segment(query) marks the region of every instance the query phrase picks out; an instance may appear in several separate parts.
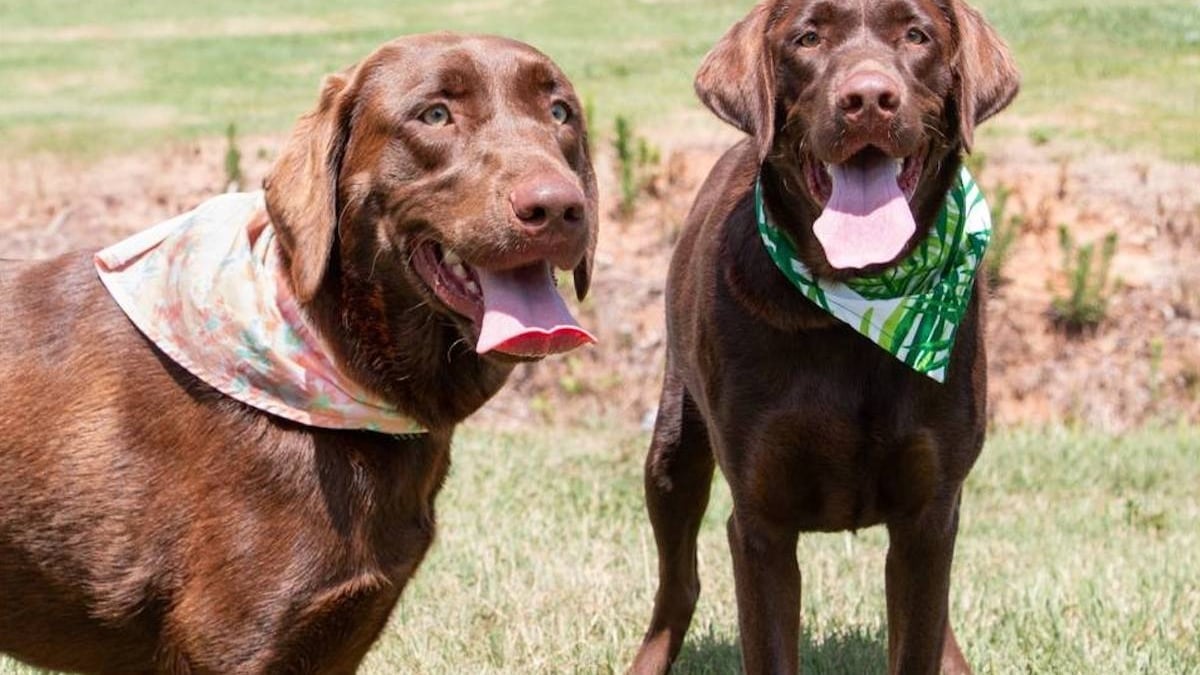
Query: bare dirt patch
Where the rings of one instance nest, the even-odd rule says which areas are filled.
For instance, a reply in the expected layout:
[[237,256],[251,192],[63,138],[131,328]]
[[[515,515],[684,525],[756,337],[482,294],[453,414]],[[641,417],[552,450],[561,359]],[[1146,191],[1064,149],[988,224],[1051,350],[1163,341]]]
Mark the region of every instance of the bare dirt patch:
[[[980,178],[989,194],[1001,183],[1014,190],[1008,211],[1024,215],[1027,222],[1005,268],[1006,282],[993,289],[989,313],[990,396],[993,419],[999,423],[1076,422],[1115,431],[1158,418],[1200,421],[1200,266],[1194,261],[1200,250],[1200,169],[1149,159],[1113,155],[1059,162],[1053,149],[1011,144],[992,148]],[[615,172],[609,152],[599,151],[598,168],[606,201],[593,294],[579,311],[581,321],[600,336],[600,345],[569,356],[518,369],[509,387],[482,413],[488,423],[611,420],[644,423],[655,409],[664,349],[663,308],[664,283],[670,252],[696,189],[731,137],[717,134],[708,141],[662,139],[662,163],[630,219],[615,218]],[[72,249],[100,247],[188,209],[224,188],[224,143],[211,141],[81,165],[49,156],[0,163],[5,199],[0,202],[0,257],[49,257]],[[1062,282],[1057,227],[1067,223],[1078,241],[1095,241],[1111,230],[1120,236],[1113,272],[1117,280],[1107,318],[1094,333],[1068,337],[1054,326],[1047,310]],[[241,141],[246,186],[257,187],[281,138],[256,138]]]

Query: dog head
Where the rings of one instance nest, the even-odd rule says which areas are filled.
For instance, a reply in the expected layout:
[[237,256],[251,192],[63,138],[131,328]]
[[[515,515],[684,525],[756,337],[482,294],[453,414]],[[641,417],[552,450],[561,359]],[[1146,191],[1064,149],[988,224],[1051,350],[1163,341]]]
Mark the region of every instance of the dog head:
[[587,149],[582,106],[564,74],[545,56],[527,45],[502,38],[442,33],[401,38],[383,45],[359,64],[325,79],[316,109],[301,118],[265,182],[267,208],[277,229],[296,294],[303,303],[314,303],[323,292],[341,305],[342,324],[356,323],[377,346],[393,343],[406,324],[453,326],[453,340],[499,360],[536,358],[590,341],[590,336],[576,325],[555,289],[555,268],[572,271],[578,298],[588,294],[597,229],[597,188]]
[[960,0],[766,0],[734,26],[707,56],[695,80],[699,97],[715,114],[753,137],[760,159],[788,190],[795,220],[812,224],[796,234],[802,255],[816,272],[833,277],[867,273],[895,264],[924,236],[957,170],[961,151],[970,151],[976,126],[1004,108],[1017,93],[1019,77],[1008,48],[979,14]]

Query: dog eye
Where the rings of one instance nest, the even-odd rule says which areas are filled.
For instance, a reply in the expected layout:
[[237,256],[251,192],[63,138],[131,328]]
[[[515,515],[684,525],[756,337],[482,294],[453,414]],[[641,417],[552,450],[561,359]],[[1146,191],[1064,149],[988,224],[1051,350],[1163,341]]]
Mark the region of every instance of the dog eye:
[[564,102],[554,102],[550,109],[551,116],[558,124],[566,124],[571,118],[571,110]]
[[449,109],[443,104],[437,104],[427,109],[421,114],[419,119],[424,123],[430,126],[440,127],[448,125],[451,121],[451,115]]
[[930,41],[929,36],[919,29],[915,28],[910,28],[906,35],[906,41],[912,44],[921,45]]
[[810,31],[801,35],[794,40],[795,44],[807,48],[816,47],[821,41],[819,34],[814,31]]

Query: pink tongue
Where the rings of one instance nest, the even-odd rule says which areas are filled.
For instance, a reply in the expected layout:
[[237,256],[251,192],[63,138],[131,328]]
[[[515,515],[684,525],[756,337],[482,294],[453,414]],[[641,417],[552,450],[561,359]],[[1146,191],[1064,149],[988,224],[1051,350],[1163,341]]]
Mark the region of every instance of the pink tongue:
[[822,246],[829,264],[838,269],[859,268],[892,261],[899,255],[916,230],[915,222],[906,198],[900,189],[894,160],[881,156],[861,165],[830,165],[833,185],[832,195],[822,214],[814,224],[814,234]]
[[516,356],[538,357],[565,352],[596,341],[592,335],[578,325],[555,288],[551,270],[547,264],[539,263],[514,270],[496,272],[475,268],[480,283],[485,311],[476,348],[477,353],[483,354],[493,350]]

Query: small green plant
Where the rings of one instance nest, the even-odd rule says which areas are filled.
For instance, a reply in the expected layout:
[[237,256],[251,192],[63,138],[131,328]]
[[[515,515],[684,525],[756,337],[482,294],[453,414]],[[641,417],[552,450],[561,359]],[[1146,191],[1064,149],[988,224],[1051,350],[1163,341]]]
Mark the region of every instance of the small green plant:
[[1104,238],[1097,258],[1094,243],[1077,246],[1067,227],[1064,223],[1059,228],[1059,242],[1062,255],[1062,267],[1067,283],[1067,294],[1054,297],[1052,301],[1052,313],[1056,323],[1070,332],[1078,333],[1086,329],[1093,329],[1101,323],[1106,315],[1110,293],[1109,274],[1117,243],[1117,233],[1111,232]]
[[1162,369],[1164,350],[1164,341],[1162,337],[1154,337],[1149,344],[1149,392],[1151,405],[1155,405],[1159,401],[1161,394],[1161,389]]
[[1036,127],[1029,131],[1029,137],[1031,142],[1036,146],[1040,147],[1048,144],[1055,133],[1050,128],[1044,127]]
[[614,151],[616,156],[621,195],[619,207],[622,215],[628,215],[632,212],[637,196],[637,187],[634,175],[634,153],[632,136],[633,132],[628,119],[622,116],[617,116],[615,123]]
[[992,238],[984,262],[986,275],[990,285],[994,287],[1004,282],[1003,269],[1011,255],[1012,247],[1025,224],[1025,218],[1020,214],[1008,215],[1006,210],[1013,190],[1001,184],[995,190],[990,209],[993,228]]
[[[585,125],[591,125],[596,118],[595,109],[595,99],[589,94],[585,96],[583,105],[584,109],[584,120]],[[586,135],[586,143],[589,154],[593,154],[594,147],[591,134]]]
[[633,212],[637,199],[650,183],[653,178],[653,173],[660,160],[660,152],[644,138],[637,136],[630,121],[625,116],[617,116],[615,122],[614,149],[620,186],[620,195],[619,212],[622,217],[629,217]]
[[226,177],[226,191],[233,192],[242,190],[243,185],[243,174],[241,166],[242,154],[237,144],[236,133],[236,127],[235,123],[230,123],[226,129],[227,147],[224,159],[224,166]]
[[566,361],[566,373],[560,376],[559,380],[559,384],[562,391],[569,396],[576,396],[584,392],[586,388],[586,379],[583,373],[582,363],[577,357],[571,356]]
[[650,168],[657,166],[660,162],[661,158],[660,152],[657,147],[653,146],[643,137],[638,137],[638,163],[639,167]]
[[1159,534],[1168,529],[1169,522],[1167,514],[1162,511],[1147,511],[1139,501],[1128,497],[1125,502],[1125,524],[1132,529],[1152,532]]

